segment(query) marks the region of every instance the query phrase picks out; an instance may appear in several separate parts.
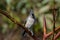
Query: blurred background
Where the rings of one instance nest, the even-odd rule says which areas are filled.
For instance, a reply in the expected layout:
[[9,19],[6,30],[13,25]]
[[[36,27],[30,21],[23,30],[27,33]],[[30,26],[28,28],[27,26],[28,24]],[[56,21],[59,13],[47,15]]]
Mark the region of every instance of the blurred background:
[[[43,28],[44,24],[43,17],[45,15],[47,26],[47,33],[51,32],[53,27],[53,18],[52,11],[54,10],[51,9],[53,5],[53,0],[0,0],[0,9],[1,9],[8,12],[10,16],[11,16],[16,19],[16,20],[22,24],[24,24],[25,19],[26,19],[29,14],[29,10],[30,10],[32,6],[33,8],[34,14],[36,17],[38,21],[39,22],[36,22],[32,28],[35,35],[41,40],[42,40],[43,36]],[[18,25],[14,24],[11,20],[4,16],[5,15],[0,14],[0,40],[33,40],[30,36],[22,37],[22,31],[23,29],[22,28],[18,28]],[[56,10],[56,27],[60,26],[60,0],[55,0],[56,2],[56,6],[55,4]],[[51,36],[46,40],[51,40],[52,37]],[[60,40],[60,38],[57,39]]]

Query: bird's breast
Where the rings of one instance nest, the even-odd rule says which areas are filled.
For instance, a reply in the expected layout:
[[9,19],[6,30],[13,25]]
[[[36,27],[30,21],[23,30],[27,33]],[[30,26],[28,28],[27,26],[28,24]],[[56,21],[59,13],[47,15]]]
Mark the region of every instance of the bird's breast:
[[30,17],[27,19],[26,25],[25,23],[25,27],[29,28],[33,25],[34,21],[34,19]]

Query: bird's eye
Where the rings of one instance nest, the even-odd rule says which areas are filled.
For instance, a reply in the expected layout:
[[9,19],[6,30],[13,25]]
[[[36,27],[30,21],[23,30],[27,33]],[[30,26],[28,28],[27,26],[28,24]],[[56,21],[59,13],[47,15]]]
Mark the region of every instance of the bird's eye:
[[34,15],[33,13],[32,16]]

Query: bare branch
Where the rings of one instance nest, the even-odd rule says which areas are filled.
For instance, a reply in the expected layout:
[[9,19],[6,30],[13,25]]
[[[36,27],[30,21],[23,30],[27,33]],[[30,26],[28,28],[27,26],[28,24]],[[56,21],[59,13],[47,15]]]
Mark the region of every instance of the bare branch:
[[60,36],[60,32],[58,32],[56,36],[55,35],[54,40],[58,40],[56,39]]
[[[52,32],[49,32],[46,36],[46,38],[53,34],[53,30]],[[60,26],[59,26],[54,30],[57,31],[60,29]]]
[[56,13],[55,6],[55,0],[53,0],[53,5],[52,9],[53,15],[53,35],[52,40],[54,40],[55,32],[55,17]]
[[46,40],[46,34],[47,30],[46,32],[47,26],[45,16],[45,14],[43,19],[44,21],[44,25],[43,29],[44,31],[43,40]]

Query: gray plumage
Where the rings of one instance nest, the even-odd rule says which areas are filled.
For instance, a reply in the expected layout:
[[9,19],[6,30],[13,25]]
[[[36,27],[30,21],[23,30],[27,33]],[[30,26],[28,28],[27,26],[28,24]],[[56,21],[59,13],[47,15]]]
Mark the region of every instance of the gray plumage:
[[[31,8],[30,13],[26,20],[25,27],[29,29],[28,30],[32,33],[33,36],[33,33],[31,29],[30,29],[34,23],[35,22],[35,18],[33,10]],[[25,30],[23,34],[24,36],[25,34]]]

